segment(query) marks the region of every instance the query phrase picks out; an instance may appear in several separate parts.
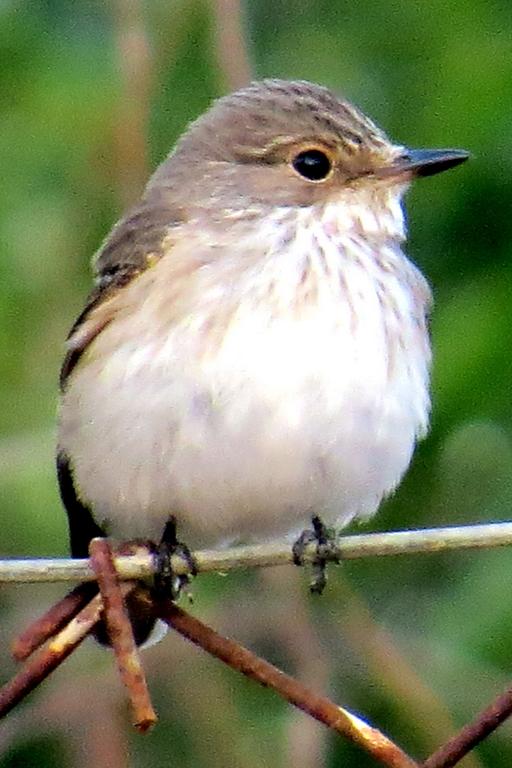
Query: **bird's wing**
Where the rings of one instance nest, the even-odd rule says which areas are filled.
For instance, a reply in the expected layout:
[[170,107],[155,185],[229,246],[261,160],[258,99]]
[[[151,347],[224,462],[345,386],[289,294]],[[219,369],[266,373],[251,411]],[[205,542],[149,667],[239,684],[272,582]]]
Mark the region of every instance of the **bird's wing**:
[[[61,388],[65,389],[66,383],[84,351],[92,341],[116,315],[119,305],[118,298],[122,289],[156,262],[172,248],[173,232],[181,220],[165,200],[154,194],[150,197],[146,197],[116,225],[99,250],[94,261],[96,284],[87,301],[84,309],[75,322],[68,336],[67,351],[61,371]],[[71,550],[73,557],[87,557],[88,545],[92,537],[105,535],[93,512],[81,498],[73,477],[72,461],[60,448],[57,455],[57,472],[61,496],[68,515]]]
[[181,221],[180,212],[171,210],[165,200],[156,200],[153,198],[145,199],[126,216],[118,222],[99,250],[94,260],[96,284],[88,298],[85,307],[73,325],[67,340],[67,352],[61,370],[60,379],[61,389],[65,388],[66,382],[84,351],[90,343],[113,318],[116,312],[117,303],[115,299],[121,289],[148,268],[156,263],[172,246],[173,230]]

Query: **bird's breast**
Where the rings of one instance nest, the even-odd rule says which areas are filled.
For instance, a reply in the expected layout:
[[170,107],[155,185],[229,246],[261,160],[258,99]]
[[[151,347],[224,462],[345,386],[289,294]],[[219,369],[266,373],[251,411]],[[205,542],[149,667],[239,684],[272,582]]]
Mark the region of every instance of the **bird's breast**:
[[429,406],[428,387],[429,346],[425,323],[426,293],[422,279],[396,247],[383,245],[379,259],[357,238],[343,247],[318,234],[302,247],[245,271],[238,284],[217,284],[206,271],[198,302],[171,323],[152,316],[149,302],[143,302],[114,320],[99,334],[71,377],[61,408],[60,445],[70,455],[81,496],[91,504],[99,521],[107,520],[113,535],[159,537],[167,515],[176,514],[184,539],[195,545],[209,545],[239,538],[263,538],[301,528],[312,514],[320,514],[329,522],[347,523],[352,517],[372,515],[383,496],[395,487],[410,460],[416,438],[426,430]]

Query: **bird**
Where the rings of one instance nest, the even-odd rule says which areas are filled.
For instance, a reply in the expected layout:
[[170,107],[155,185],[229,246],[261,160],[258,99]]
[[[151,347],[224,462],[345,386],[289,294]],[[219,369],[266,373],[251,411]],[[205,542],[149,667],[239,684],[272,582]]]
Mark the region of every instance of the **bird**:
[[399,483],[409,465],[416,444],[427,432],[430,412],[429,373],[431,358],[428,324],[432,298],[428,282],[404,252],[406,226],[402,198],[413,180],[455,167],[469,157],[462,149],[416,150],[395,143],[354,105],[325,87],[308,82],[270,79],[250,84],[218,100],[190,126],[152,176],[139,200],[115,225],[94,258],[94,287],[69,335],[61,376],[57,460],[60,491],[68,516],[72,556],[84,557],[92,537],[105,534],[120,542],[141,538],[158,543],[169,519],[190,548],[269,540],[282,535],[293,541],[313,520],[340,530],[354,520],[367,521]]

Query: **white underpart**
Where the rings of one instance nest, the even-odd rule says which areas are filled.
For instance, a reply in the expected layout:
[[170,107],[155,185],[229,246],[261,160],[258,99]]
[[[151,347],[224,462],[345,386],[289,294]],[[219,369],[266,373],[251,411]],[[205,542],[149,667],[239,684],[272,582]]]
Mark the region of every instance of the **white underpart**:
[[[152,314],[151,301],[140,301],[131,312],[115,319],[97,336],[71,376],[61,410],[60,445],[71,458],[79,491],[99,522],[107,521],[109,533],[123,539],[142,536],[158,540],[168,515],[177,516],[180,537],[192,546],[211,546],[237,540],[257,540],[300,531],[316,513],[328,524],[343,526],[354,518],[366,518],[375,512],[382,498],[396,487],[410,461],[416,439],[426,432],[429,411],[428,374],[430,352],[424,316],[431,296],[423,278],[400,250],[404,224],[398,189],[380,197],[378,208],[354,192],[353,200],[301,211],[303,228],[282,252],[283,234],[290,212],[282,208],[259,231],[257,247],[265,246],[266,258],[252,259],[255,240],[240,241],[234,259],[248,261],[234,282],[230,255],[201,267],[203,287],[178,326],[165,325]],[[205,332],[217,307],[240,296],[221,340],[205,353]],[[310,275],[311,296],[301,304],[296,300],[304,270]],[[160,270],[165,285],[165,258],[151,270]]]

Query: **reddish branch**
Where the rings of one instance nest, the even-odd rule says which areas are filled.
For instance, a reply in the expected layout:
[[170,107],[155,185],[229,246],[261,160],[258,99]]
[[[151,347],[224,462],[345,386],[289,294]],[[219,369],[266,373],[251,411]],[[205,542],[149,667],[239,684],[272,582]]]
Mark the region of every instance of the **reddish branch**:
[[512,715],[512,686],[497,698],[477,715],[474,720],[465,726],[453,737],[436,751],[422,764],[421,768],[452,768],[466,755],[502,724],[506,719]]
[[89,547],[91,563],[96,575],[104,607],[104,616],[109,638],[115,654],[121,679],[126,687],[130,698],[134,717],[134,725],[140,732],[145,732],[157,722],[157,716],[152,706],[143,668],[134,638],[131,624],[125,604],[122,591],[113,560],[112,550],[107,539],[97,538],[92,540]]
[[[91,584],[80,585],[32,625],[13,645],[14,658],[22,660],[33,654],[14,678],[0,689],[0,717],[5,715],[66,659],[101,620],[105,621],[116,655],[121,675],[130,695],[135,715],[135,726],[144,731],[156,721],[125,606],[125,598],[137,587],[135,582],[119,583],[108,542],[96,539],[91,546],[91,564],[96,573],[101,592],[83,607],[83,603],[90,597]],[[183,636],[239,672],[267,687],[271,687],[284,699],[361,747],[382,764],[390,768],[420,768],[417,764],[396,745],[379,731],[323,696],[318,695],[236,642],[221,635],[168,600],[156,603],[155,613]],[[512,714],[512,686],[457,734],[421,764],[421,768],[452,768]],[[36,651],[49,638],[47,645]]]
[[10,681],[0,689],[0,717],[4,716],[17,704],[33,690],[55,669],[66,659],[92,630],[100,617],[102,606],[101,599],[98,595],[83,608],[60,633],[55,636],[48,645],[33,655]]
[[237,671],[267,687],[271,687],[286,700],[316,719],[360,746],[381,763],[391,768],[417,768],[417,764],[378,730],[369,726],[361,720],[325,697],[319,696],[295,679],[282,672],[274,666],[234,641],[219,634],[213,629],[176,606],[171,600],[159,602],[157,609],[159,617],[185,637]]
[[12,655],[18,661],[24,661],[37,649],[64,627],[91,599],[91,584],[81,584],[69,593],[65,597],[50,608],[44,615],[37,619],[12,642],[11,649]]
[[[10,711],[42,682],[78,647],[85,637],[93,631],[96,625],[100,621],[103,609],[103,602],[99,593],[82,608],[78,610],[90,589],[90,585],[83,585],[86,589],[78,587],[55,605],[42,617],[34,622],[13,644],[15,658],[24,659],[33,654],[15,676],[0,689],[0,719]],[[126,597],[135,587],[134,582],[124,582],[121,586],[122,595]],[[50,642],[38,651],[33,653],[43,642],[51,637]]]

